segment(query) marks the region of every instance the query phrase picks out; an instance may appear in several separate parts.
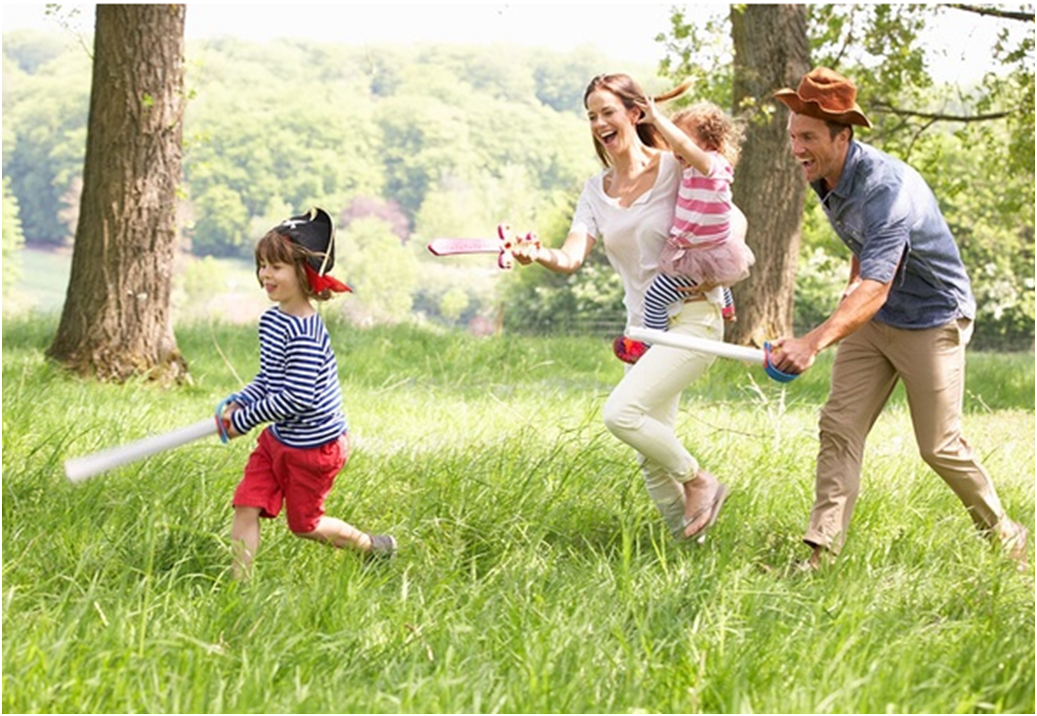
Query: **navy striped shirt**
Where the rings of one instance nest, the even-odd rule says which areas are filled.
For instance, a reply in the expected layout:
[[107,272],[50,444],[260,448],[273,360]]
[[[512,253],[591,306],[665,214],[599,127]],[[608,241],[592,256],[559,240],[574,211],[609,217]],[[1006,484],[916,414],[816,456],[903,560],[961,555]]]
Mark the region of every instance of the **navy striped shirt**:
[[244,433],[262,423],[272,422],[272,432],[278,440],[292,447],[303,448],[316,447],[337,439],[347,430],[335,357],[326,327],[319,314],[301,318],[287,314],[275,307],[264,313],[259,322],[260,368],[258,375],[234,397],[241,408],[233,413],[231,419],[235,430]]

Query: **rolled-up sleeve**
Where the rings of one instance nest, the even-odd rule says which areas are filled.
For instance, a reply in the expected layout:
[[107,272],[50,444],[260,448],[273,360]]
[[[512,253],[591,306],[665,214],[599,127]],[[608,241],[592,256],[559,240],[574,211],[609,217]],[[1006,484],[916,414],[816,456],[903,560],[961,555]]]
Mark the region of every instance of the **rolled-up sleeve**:
[[860,278],[886,283],[893,280],[910,243],[910,203],[901,186],[876,188],[862,205],[860,218],[863,241],[859,255]]

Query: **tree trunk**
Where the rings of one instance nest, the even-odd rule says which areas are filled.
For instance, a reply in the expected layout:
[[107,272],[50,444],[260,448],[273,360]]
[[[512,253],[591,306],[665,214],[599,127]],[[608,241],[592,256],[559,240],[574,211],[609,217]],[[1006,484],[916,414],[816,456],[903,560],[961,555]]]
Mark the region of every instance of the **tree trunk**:
[[187,366],[177,347],[171,320],[172,275],[178,237],[176,214],[177,190],[181,178],[184,69],[184,5],[98,5],[96,11],[93,70],[82,193],[69,283],[59,328],[48,355],[80,373],[118,382],[142,374],[165,382],[186,376]]
[[734,56],[733,100],[736,115],[748,115],[745,144],[735,174],[732,197],[748,218],[747,241],[757,257],[750,278],[734,287],[739,321],[729,327],[728,339],[736,343],[761,345],[766,340],[791,334],[795,281],[806,187],[801,170],[791,155],[787,135],[787,109],[773,99],[773,93],[783,87],[795,87],[810,68],[809,48],[806,29],[807,9],[805,5],[733,5],[731,15]]

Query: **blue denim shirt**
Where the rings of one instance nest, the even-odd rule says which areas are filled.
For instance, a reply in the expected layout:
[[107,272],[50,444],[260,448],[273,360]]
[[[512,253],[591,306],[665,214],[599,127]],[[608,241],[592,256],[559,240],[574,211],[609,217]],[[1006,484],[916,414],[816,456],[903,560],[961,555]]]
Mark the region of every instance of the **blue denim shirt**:
[[870,146],[851,141],[842,173],[836,188],[825,195],[821,181],[811,183],[835,232],[859,261],[861,278],[892,283],[887,301],[874,319],[898,328],[921,329],[936,327],[958,318],[974,319],[976,306],[970,283],[957,246],[932,191],[918,172],[903,162]]

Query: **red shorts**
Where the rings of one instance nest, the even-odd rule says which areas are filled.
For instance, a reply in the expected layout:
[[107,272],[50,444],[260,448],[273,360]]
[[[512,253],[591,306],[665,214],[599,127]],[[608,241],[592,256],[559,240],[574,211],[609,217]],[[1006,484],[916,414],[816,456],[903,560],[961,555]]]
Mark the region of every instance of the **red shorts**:
[[336,476],[348,460],[350,449],[348,433],[336,440],[315,448],[294,448],[277,441],[268,426],[260,435],[257,444],[246,465],[243,478],[237,486],[233,499],[234,507],[258,507],[262,518],[276,518],[284,504],[290,530],[295,533],[313,532],[324,513],[324,501],[332,487]]

